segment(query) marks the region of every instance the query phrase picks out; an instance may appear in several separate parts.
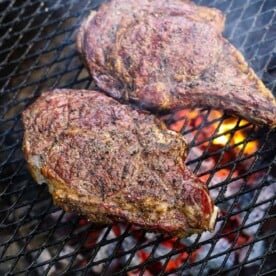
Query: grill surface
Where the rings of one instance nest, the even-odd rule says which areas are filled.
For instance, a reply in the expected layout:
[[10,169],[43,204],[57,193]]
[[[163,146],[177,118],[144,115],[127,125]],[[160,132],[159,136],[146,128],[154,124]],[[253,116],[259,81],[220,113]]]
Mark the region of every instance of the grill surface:
[[[27,273],[31,275],[55,275],[63,273],[67,275],[92,275],[113,273],[135,275],[149,273],[163,275],[174,273],[178,275],[207,275],[224,273],[228,275],[265,275],[276,271],[275,256],[275,241],[276,227],[274,202],[276,198],[275,191],[276,136],[274,132],[265,128],[259,129],[249,124],[242,126],[237,124],[228,134],[232,135],[240,129],[248,129],[246,139],[238,154],[222,164],[220,161],[229,150],[229,144],[210,153],[211,141],[220,136],[217,128],[213,135],[206,140],[199,139],[201,133],[215,122],[210,119],[211,110],[200,110],[204,122],[193,128],[185,126],[181,132],[187,136],[192,135],[188,165],[198,175],[205,178],[211,189],[220,191],[216,194],[216,203],[224,212],[217,222],[221,226],[213,236],[198,235],[188,239],[173,241],[166,251],[160,249],[170,238],[157,234],[150,234],[129,225],[98,227],[75,215],[63,212],[52,204],[46,185],[39,186],[35,184],[27,170],[21,149],[23,132],[20,117],[21,112],[43,91],[56,87],[79,88],[93,88],[94,86],[80,61],[75,48],[74,35],[82,20],[90,10],[95,8],[103,1],[58,1],[10,0],[0,2],[0,143],[0,273],[14,274]],[[275,57],[276,21],[275,0],[248,1],[229,0],[211,1],[199,0],[198,3],[219,8],[227,15],[227,23],[225,35],[236,47],[242,51],[249,62],[270,89],[275,93],[276,58]],[[258,150],[252,154],[246,155],[242,152],[248,142],[258,140],[260,144]],[[211,188],[212,180],[220,170],[227,168],[229,172],[228,176]],[[241,188],[233,195],[227,196],[227,186],[242,180]],[[204,170],[205,162],[215,156],[216,163],[209,171]],[[193,150],[205,143],[205,149],[199,157],[193,156]],[[176,267],[166,268],[176,256],[184,256]],[[235,169],[245,164],[249,164],[238,176],[234,174]],[[224,114],[214,120],[220,124],[228,119]],[[137,261],[139,251],[148,255],[141,261]],[[261,209],[262,213],[249,222],[249,218]],[[233,241],[225,246],[220,244],[227,239]],[[234,222],[238,216],[240,220],[236,227]],[[241,198],[244,205],[239,207]],[[249,237],[245,242],[245,232]],[[220,265],[214,266],[214,261]]]

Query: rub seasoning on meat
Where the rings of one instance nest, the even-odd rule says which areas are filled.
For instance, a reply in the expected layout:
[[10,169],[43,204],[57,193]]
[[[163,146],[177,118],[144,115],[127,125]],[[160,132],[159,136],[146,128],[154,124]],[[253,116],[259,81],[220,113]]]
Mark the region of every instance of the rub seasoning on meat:
[[178,0],[113,0],[102,5],[97,12],[93,11],[83,22],[79,30],[77,38],[77,46],[91,75],[99,87],[114,98],[137,103],[142,107],[153,110],[171,110],[183,108],[202,107],[210,107],[216,109],[222,109],[245,118],[253,123],[266,124],[272,127],[276,127],[276,103],[272,94],[245,61],[241,53],[222,36],[225,18],[219,10],[196,5],[190,1]]
[[213,230],[218,210],[211,200],[206,186],[186,168],[183,161],[186,155],[187,145],[181,134],[168,130],[162,121],[144,111],[134,109],[129,106],[123,105],[113,99],[94,91],[64,89],[45,93],[23,112],[24,136],[23,147],[25,156],[34,179],[39,183],[47,183],[55,204],[65,209],[85,216],[93,222],[107,224],[114,222],[127,221],[153,231],[159,231],[182,237],[207,230]]

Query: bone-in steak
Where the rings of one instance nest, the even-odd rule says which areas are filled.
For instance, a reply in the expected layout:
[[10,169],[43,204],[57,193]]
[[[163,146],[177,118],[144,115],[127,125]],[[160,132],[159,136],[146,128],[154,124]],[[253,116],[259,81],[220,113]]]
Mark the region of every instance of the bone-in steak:
[[147,229],[161,231],[180,236],[191,234],[213,229],[217,213],[217,209],[210,198],[206,186],[186,168],[183,162],[186,155],[187,144],[181,135],[167,129],[163,122],[144,111],[140,111],[119,103],[113,99],[95,91],[75,90],[56,90],[43,94],[36,102],[23,112],[23,121],[25,130],[23,147],[26,159],[33,175],[38,183],[46,182],[56,204],[67,210],[73,211],[86,216],[94,222],[103,223],[110,223],[114,221],[127,221],[142,226]]
[[276,103],[272,94],[248,66],[240,52],[226,40],[222,36],[225,18],[220,11],[216,9],[198,6],[189,1],[175,0],[113,0],[102,5],[97,13],[93,11],[82,24],[77,37],[77,46],[91,74],[99,87],[115,98],[121,98],[127,101],[134,101],[149,109],[167,110],[178,109],[185,107],[209,107],[226,110],[241,116],[253,122],[276,126]]

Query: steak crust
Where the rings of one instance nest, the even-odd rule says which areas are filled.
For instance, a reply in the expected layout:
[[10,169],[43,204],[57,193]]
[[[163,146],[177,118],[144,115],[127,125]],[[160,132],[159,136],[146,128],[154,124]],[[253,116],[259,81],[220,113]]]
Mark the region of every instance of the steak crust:
[[272,94],[249,66],[240,52],[226,40],[222,36],[225,18],[222,13],[217,9],[198,6],[189,1],[177,0],[143,0],[138,3],[134,0],[113,0],[102,5],[98,12],[93,11],[82,23],[77,36],[77,46],[93,78],[99,87],[114,98],[138,103],[144,108],[155,110],[172,110],[184,108],[204,107],[208,106],[217,109],[222,109],[243,117],[252,122],[260,124],[266,124],[272,127],[276,127],[276,103]]
[[183,237],[191,234],[213,229],[217,214],[217,210],[209,196],[206,186],[186,168],[183,162],[186,156],[187,144],[181,135],[167,129],[163,122],[144,111],[136,110],[102,94],[94,91],[78,90],[56,90],[45,93],[23,112],[24,135],[23,150],[31,172],[35,180],[39,183],[47,183],[55,204],[65,209],[84,215],[93,222],[107,224],[117,221],[127,221],[141,226],[147,229],[171,234]]

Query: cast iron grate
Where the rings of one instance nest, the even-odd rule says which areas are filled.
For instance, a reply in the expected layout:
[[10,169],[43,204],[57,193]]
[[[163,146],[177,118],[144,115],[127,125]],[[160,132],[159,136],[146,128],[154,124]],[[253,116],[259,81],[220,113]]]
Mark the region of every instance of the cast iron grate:
[[[41,92],[55,87],[94,88],[86,70],[81,63],[75,49],[74,35],[81,21],[90,10],[96,8],[102,1],[10,0],[0,2],[0,205],[0,273],[8,275],[28,274],[33,275],[96,275],[100,274],[141,275],[220,275],[223,271],[224,275],[267,275],[276,271],[275,258],[275,209],[276,189],[275,172],[276,154],[275,131],[257,128],[240,120],[232,120],[233,129],[221,131],[221,125],[230,121],[226,114],[220,113],[215,118],[212,109],[189,112],[190,120],[182,122],[179,113],[165,119],[174,127],[180,122],[181,130],[190,142],[190,152],[187,164],[194,172],[205,180],[209,186],[212,195],[223,212],[218,220],[216,231],[213,235],[207,233],[184,239],[174,239],[158,234],[147,233],[130,225],[117,225],[101,227],[86,222],[83,218],[64,212],[53,205],[45,185],[39,186],[35,184],[26,168],[21,149],[22,133],[20,114]],[[276,6],[273,0],[240,1],[236,0],[198,0],[197,3],[220,8],[227,16],[227,24],[225,34],[244,54],[251,65],[269,88],[275,93],[275,63],[275,26]],[[247,152],[247,146],[255,142],[259,144],[253,151]],[[227,141],[223,147],[214,142],[221,137]],[[238,141],[234,139],[239,132],[243,132],[244,138]]]

